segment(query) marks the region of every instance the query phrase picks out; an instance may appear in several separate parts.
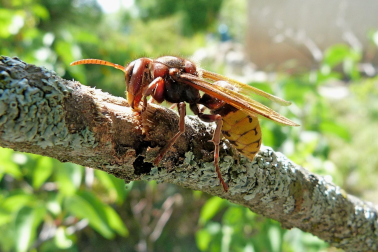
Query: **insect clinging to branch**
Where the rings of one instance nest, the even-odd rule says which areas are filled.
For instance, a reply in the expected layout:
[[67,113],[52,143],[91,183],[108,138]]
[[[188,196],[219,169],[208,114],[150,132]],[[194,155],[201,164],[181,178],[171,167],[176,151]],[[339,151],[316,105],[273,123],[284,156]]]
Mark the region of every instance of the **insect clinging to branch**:
[[[125,67],[107,61],[96,59],[86,59],[75,61],[70,65],[89,64],[94,64],[110,66],[122,70],[125,74],[128,102],[132,109],[143,113],[147,106],[147,97],[151,96],[156,102],[161,103],[165,100],[171,103],[178,104],[178,111],[180,116],[179,131],[160,151],[153,164],[158,165],[172,145],[185,130],[186,103],[188,103],[191,110],[202,120],[206,122],[216,122],[216,127],[212,140],[215,146],[214,155],[214,163],[219,180],[223,187],[224,191],[228,191],[228,187],[222,177],[219,166],[219,146],[221,138],[221,133],[235,146],[237,150],[252,160],[260,149],[261,143],[261,131],[257,115],[259,115],[283,125],[296,126],[299,125],[262,104],[242,94],[254,93],[286,107],[292,103],[253,87],[221,75],[199,68],[192,62],[182,58],[170,56],[164,56],[156,59],[142,58],[135,60]],[[210,109],[210,114],[205,114],[203,107]],[[200,90],[204,92],[202,96]]]

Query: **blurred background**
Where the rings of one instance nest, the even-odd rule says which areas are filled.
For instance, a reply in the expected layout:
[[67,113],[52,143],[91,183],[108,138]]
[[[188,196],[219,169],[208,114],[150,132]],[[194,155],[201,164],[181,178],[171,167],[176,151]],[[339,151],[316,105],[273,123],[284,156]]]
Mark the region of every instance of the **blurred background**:
[[[194,0],[190,1],[166,0],[0,0],[0,55],[17,56],[24,61],[52,69],[64,78],[78,80],[83,84],[98,88],[117,96],[124,96],[125,89],[123,73],[115,69],[99,66],[69,66],[70,62],[84,58],[98,58],[125,65],[136,58],[172,55],[190,58],[205,68],[234,78],[293,102],[289,108],[282,108],[258,97],[253,97],[302,125],[297,128],[283,127],[261,119],[264,144],[284,153],[295,162],[362,199],[378,203],[378,157],[377,153],[378,103],[377,61],[378,29],[378,4],[372,0],[359,1],[347,0],[327,1],[275,0]],[[338,251],[312,235],[296,229],[288,230],[282,229],[279,223],[215,197],[169,184],[132,182],[126,186],[123,181],[96,170],[39,156],[0,149],[0,251],[244,251],[248,252],[269,251]]]

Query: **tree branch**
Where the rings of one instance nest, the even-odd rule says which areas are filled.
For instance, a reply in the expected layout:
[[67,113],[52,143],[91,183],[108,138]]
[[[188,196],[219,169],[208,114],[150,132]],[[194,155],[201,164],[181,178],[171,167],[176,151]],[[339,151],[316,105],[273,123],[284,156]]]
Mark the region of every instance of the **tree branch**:
[[178,115],[172,111],[152,104],[148,106],[147,111],[141,115],[132,111],[125,100],[75,82],[62,79],[53,72],[42,67],[27,64],[16,58],[0,57],[0,146],[19,151],[38,154],[55,158],[63,162],[70,162],[102,170],[126,181],[139,180],[157,180],[158,182],[171,183],[215,195],[248,208],[255,212],[278,221],[286,228],[296,227],[313,234],[335,246],[350,251],[371,251],[378,250],[378,231],[377,208],[370,203],[363,201],[345,193],[342,189],[325,181],[322,177],[312,174],[289,160],[284,156],[267,147],[262,148],[253,162],[238,154],[226,140],[221,143],[220,164],[223,177],[230,187],[229,193],[224,193],[219,183],[213,164],[213,144],[207,141],[212,138],[213,127],[190,115],[186,119],[186,131],[165,157],[159,167],[153,167],[152,161],[160,149],[178,130]]

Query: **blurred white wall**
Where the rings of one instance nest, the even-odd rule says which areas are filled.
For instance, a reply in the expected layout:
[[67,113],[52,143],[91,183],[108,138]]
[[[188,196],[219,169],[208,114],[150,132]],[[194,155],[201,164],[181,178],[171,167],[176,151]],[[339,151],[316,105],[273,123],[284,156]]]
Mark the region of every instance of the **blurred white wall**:
[[261,69],[266,70],[274,70],[287,66],[310,68],[317,65],[317,61],[321,60],[323,50],[334,44],[345,43],[363,52],[365,62],[370,62],[378,66],[377,46],[368,41],[368,32],[378,30],[378,0],[365,0],[361,1],[355,0],[248,0],[248,19],[246,45],[246,49],[249,59]]

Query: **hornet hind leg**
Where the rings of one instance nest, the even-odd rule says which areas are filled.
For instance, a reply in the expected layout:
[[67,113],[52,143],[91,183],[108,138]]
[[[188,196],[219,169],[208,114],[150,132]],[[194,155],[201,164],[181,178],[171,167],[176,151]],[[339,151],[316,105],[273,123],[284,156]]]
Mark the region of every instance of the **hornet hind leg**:
[[214,153],[214,165],[216,169],[217,175],[219,180],[222,185],[225,192],[228,192],[229,189],[227,185],[223,179],[220,171],[219,162],[219,147],[221,136],[220,138],[221,133],[222,125],[223,124],[221,115],[217,114],[209,115],[211,114],[204,114],[201,112],[196,104],[191,104],[190,107],[193,112],[202,120],[206,122],[215,122],[216,124],[216,128],[214,132],[213,137],[210,141],[214,143],[215,148]]

